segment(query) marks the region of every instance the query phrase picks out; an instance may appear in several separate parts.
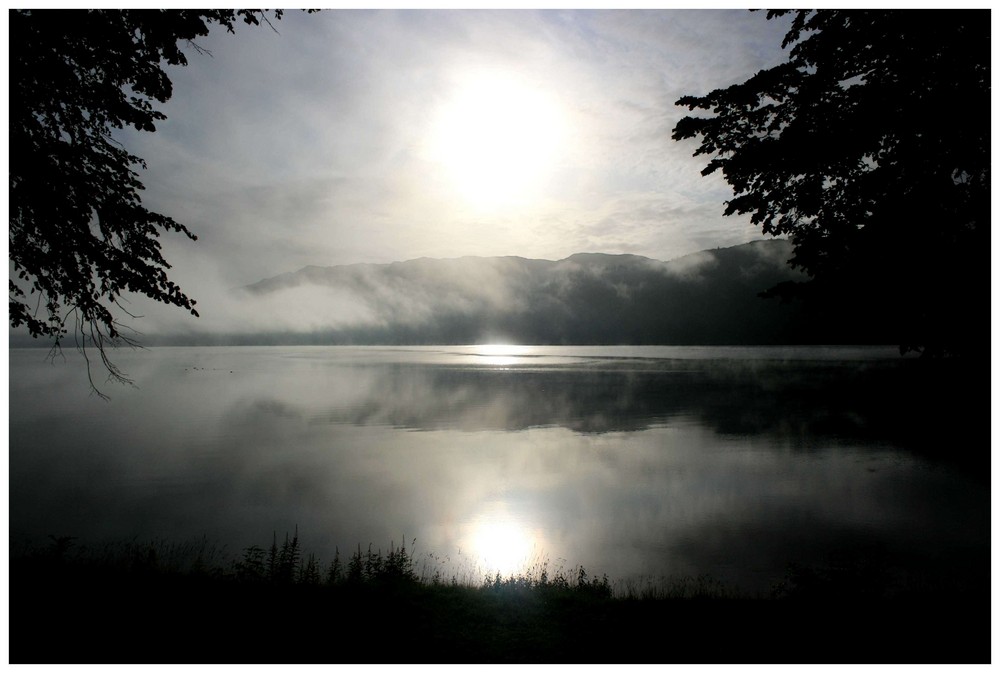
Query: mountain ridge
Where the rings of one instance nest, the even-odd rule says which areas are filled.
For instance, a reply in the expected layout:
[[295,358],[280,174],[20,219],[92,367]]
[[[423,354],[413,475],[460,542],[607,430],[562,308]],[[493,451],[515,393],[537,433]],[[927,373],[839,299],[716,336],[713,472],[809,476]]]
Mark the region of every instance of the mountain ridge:
[[[277,307],[301,302],[312,307],[309,324],[290,330],[266,330],[248,338],[248,343],[406,344],[478,343],[500,339],[523,343],[554,344],[754,344],[864,342],[851,335],[825,333],[830,321],[804,315],[802,306],[758,296],[781,282],[807,280],[805,275],[786,264],[794,249],[788,240],[772,239],[695,252],[667,261],[626,253],[580,252],[558,260],[508,256],[423,257],[383,264],[365,263],[324,267],[312,265],[239,288],[245,296],[269,300]],[[336,305],[349,307],[338,315],[329,308]],[[354,319],[338,319],[349,313]]]
[[899,343],[894,334],[853,310],[852,297],[842,297],[836,305],[761,298],[761,294],[781,283],[806,281],[808,277],[787,264],[794,248],[787,240],[775,239],[700,251],[665,261],[633,254],[577,253],[556,261],[515,256],[438,258],[426,257],[384,264],[361,263],[326,267],[310,265],[231,290],[197,321],[168,323],[143,335],[143,345],[435,345],[501,342],[546,345],[709,345],[876,344]]
[[234,289],[254,293],[268,292],[287,285],[286,280],[303,277],[314,280],[318,275],[339,274],[349,271],[384,269],[408,269],[429,264],[453,265],[462,263],[507,260],[527,265],[557,265],[569,263],[608,261],[616,261],[657,265],[670,265],[718,251],[741,249],[761,244],[779,246],[783,252],[787,251],[785,259],[791,255],[791,244],[782,239],[756,241],[723,248],[708,249],[686,254],[666,261],[629,253],[578,252],[557,260],[510,255],[489,256],[469,255],[439,258],[426,256],[383,263],[364,262],[336,265],[307,265],[295,271],[284,272]]

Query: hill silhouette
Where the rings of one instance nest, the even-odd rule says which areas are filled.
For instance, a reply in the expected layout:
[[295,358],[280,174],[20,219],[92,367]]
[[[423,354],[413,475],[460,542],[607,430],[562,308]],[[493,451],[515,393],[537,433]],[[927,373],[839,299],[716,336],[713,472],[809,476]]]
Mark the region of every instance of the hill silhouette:
[[[889,313],[864,305],[849,295],[811,299],[760,296],[774,286],[805,282],[809,277],[787,264],[793,246],[782,238],[702,251],[668,261],[627,254],[579,253],[557,261],[509,256],[442,259],[422,258],[385,264],[356,264],[324,267],[309,266],[232,290],[204,317],[181,326],[150,324],[142,337],[147,345],[413,345],[500,343],[551,345],[670,345],[901,344]],[[10,345],[24,347],[48,345],[13,333]]]
[[[841,314],[758,296],[778,283],[806,280],[802,274],[786,265],[792,248],[786,240],[768,240],[695,253],[666,262],[629,254],[581,253],[556,261],[509,256],[444,259],[422,258],[388,264],[358,264],[326,267],[312,266],[259,281],[236,291],[239,301],[265,303],[276,311],[273,328],[240,333],[162,338],[157,342],[260,344],[365,344],[382,345],[511,342],[541,344],[694,344],[885,343],[873,324],[854,325]],[[303,323],[292,329],[276,312],[300,314]]]

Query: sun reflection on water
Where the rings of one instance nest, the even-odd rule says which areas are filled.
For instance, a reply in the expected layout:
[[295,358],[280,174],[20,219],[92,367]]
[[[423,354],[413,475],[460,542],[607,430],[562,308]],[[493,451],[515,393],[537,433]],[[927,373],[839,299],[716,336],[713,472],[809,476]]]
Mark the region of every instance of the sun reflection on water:
[[510,576],[526,570],[539,546],[538,534],[512,516],[501,506],[478,517],[471,522],[464,546],[470,550],[483,570],[490,575],[499,573],[503,576]]
[[479,362],[483,364],[497,366],[508,366],[524,362],[524,358],[530,355],[532,351],[532,346],[497,344],[483,344],[475,347],[473,354],[479,358]]

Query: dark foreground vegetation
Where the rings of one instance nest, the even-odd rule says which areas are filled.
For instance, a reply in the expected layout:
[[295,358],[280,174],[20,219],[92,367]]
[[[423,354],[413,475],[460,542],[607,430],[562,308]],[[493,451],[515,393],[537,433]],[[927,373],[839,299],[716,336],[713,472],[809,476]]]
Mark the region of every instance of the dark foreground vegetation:
[[544,566],[512,577],[494,576],[478,583],[435,574],[421,578],[406,546],[383,551],[357,549],[348,559],[338,556],[325,567],[302,552],[296,535],[281,544],[245,549],[241,559],[224,563],[205,550],[133,543],[100,552],[82,549],[69,538],[52,539],[46,548],[12,549],[10,576],[10,663],[95,663],[460,662],[589,663],[594,662],[787,663],[990,662],[990,609],[988,580],[979,590],[908,590],[887,592],[874,574],[856,565],[794,571],[767,597],[747,597],[708,581],[680,582],[672,586],[614,589],[606,577],[590,578],[583,568],[551,575]]

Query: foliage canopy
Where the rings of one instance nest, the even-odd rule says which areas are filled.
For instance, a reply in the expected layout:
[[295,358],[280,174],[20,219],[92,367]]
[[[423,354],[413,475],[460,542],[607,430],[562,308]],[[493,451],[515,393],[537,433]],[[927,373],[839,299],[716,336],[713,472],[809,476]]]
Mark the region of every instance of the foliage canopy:
[[[170,99],[173,87],[162,65],[187,65],[181,42],[203,52],[192,40],[207,35],[212,24],[221,24],[231,33],[240,21],[252,25],[270,22],[263,10],[10,10],[9,36],[10,246],[9,314],[11,327],[25,325],[32,336],[52,338],[56,348],[72,328],[81,348],[95,346],[112,377],[125,380],[105,354],[105,345],[134,344],[112,312],[115,308],[128,313],[121,303],[127,291],[183,308],[196,317],[195,302],[169,279],[158,236],[164,231],[180,232],[193,240],[197,237],[182,224],[143,207],[139,192],[144,188],[136,170],[146,165],[114,139],[114,130],[128,127],[151,132],[165,115],[153,107]],[[271,16],[279,20],[283,11],[275,10]]]
[[990,110],[990,19],[988,11],[912,11],[775,10],[767,18],[791,14],[792,21],[781,47],[790,47],[787,61],[739,83],[701,96],[684,96],[676,104],[711,114],[683,117],[672,130],[674,140],[699,139],[696,154],[711,157],[702,174],[719,171],[735,192],[724,214],[748,214],[764,233],[789,237],[796,249],[790,262],[812,276],[808,282],[774,287],[768,295],[801,295],[819,305],[852,305],[857,319],[874,322],[905,351],[913,349],[936,354],[988,349],[989,330]]

